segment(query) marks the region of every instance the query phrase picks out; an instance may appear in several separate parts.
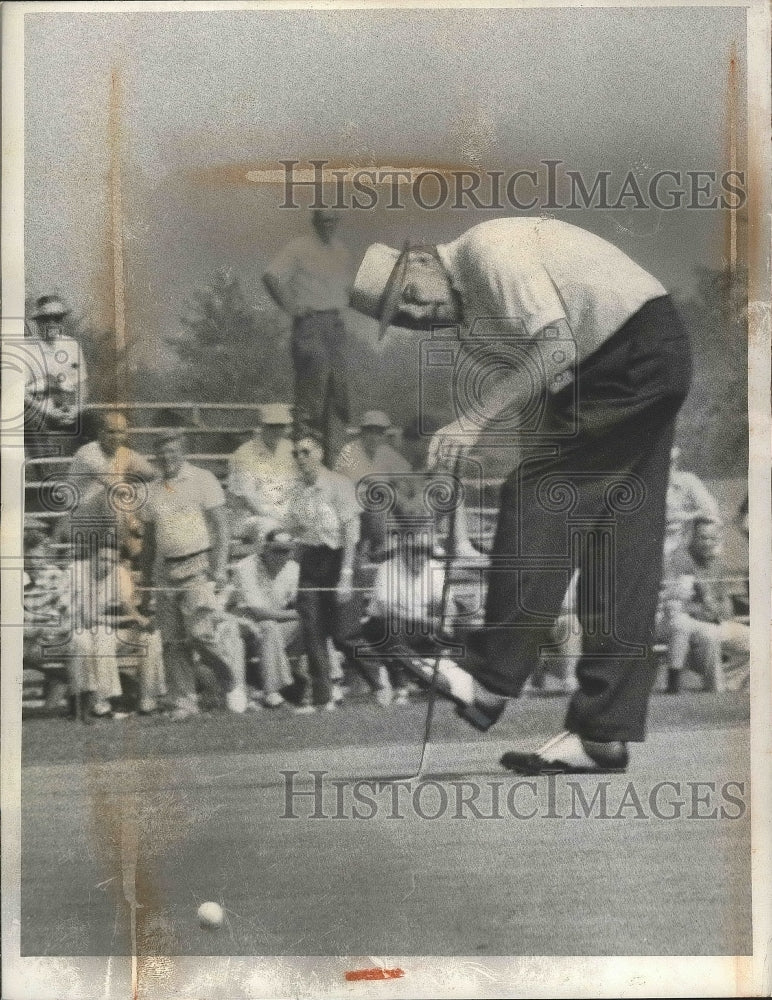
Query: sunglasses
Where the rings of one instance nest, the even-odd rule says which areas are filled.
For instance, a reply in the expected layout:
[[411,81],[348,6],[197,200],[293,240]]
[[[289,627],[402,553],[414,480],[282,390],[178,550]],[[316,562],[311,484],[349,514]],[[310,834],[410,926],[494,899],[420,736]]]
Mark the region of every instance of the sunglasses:
[[311,454],[311,449],[307,448],[302,448],[300,449],[293,449],[293,456],[296,458],[302,455],[307,456]]

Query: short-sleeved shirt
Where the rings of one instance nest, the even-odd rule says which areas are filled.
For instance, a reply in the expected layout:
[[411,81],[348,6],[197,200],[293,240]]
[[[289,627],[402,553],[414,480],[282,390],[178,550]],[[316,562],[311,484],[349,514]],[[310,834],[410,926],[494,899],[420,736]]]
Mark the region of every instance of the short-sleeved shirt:
[[312,546],[326,546],[333,549],[341,549],[344,543],[344,527],[352,521],[357,523],[361,512],[356,500],[354,485],[347,477],[322,467],[313,486],[303,482],[299,484],[291,500],[282,525],[304,544]]
[[26,342],[31,349],[26,382],[27,392],[42,395],[56,388],[64,392],[77,393],[81,400],[85,402],[87,374],[82,351],[79,343],[71,337],[57,337],[50,341],[35,336]]
[[386,442],[379,445],[373,458],[366,454],[360,438],[355,438],[343,447],[335,463],[335,471],[345,475],[356,484],[363,476],[380,473],[385,475],[405,473],[411,471],[410,465],[402,455]]
[[84,445],[76,451],[69,469],[69,476],[78,481],[80,490],[99,483],[108,486],[125,478],[136,477],[146,482],[153,480],[158,474],[152,464],[136,451],[124,446],[118,447],[114,455],[107,455],[97,440]]
[[273,453],[259,437],[255,437],[237,448],[229,460],[228,490],[233,496],[246,499],[265,516],[281,517],[298,482],[297,466],[294,458],[292,442],[286,438],[280,439]]
[[156,543],[159,553],[165,558],[179,558],[201,552],[212,546],[205,514],[209,511],[225,505],[225,495],[215,476],[209,471],[185,462],[176,478],[155,480],[149,486],[147,503],[139,511],[142,520],[154,523],[156,528]]
[[721,523],[718,503],[696,474],[680,469],[676,469],[670,472],[667,491],[667,530],[669,535],[680,534],[696,517],[705,517],[716,523]]
[[266,273],[288,289],[299,311],[322,311],[345,308],[348,304],[350,289],[353,277],[353,261],[350,253],[343,243],[335,239],[328,244],[323,243],[315,233],[306,234],[287,243],[271,262]]
[[299,564],[294,560],[290,559],[275,576],[271,576],[259,556],[252,554],[234,565],[234,572],[238,602],[255,610],[269,613],[284,610],[296,600],[299,582]]
[[554,219],[523,217],[492,220],[473,227],[453,242],[438,246],[437,252],[461,300],[463,320],[467,333],[485,335],[485,324],[495,323],[494,329],[501,329],[502,323],[512,324],[513,334],[533,338],[541,330],[565,320],[573,333],[577,358],[580,362],[593,353],[648,301],[668,294],[659,282],[614,245],[585,230]]

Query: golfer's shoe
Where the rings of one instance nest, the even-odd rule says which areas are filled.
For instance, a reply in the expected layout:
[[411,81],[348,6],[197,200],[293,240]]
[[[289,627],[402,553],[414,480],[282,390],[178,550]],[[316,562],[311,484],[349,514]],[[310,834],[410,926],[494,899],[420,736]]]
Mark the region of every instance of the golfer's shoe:
[[549,741],[537,751],[529,753],[510,751],[500,758],[501,765],[515,773],[533,776],[555,774],[597,774],[624,773],[627,768],[629,757],[626,745],[620,741],[602,742],[586,740],[575,734],[564,732]]

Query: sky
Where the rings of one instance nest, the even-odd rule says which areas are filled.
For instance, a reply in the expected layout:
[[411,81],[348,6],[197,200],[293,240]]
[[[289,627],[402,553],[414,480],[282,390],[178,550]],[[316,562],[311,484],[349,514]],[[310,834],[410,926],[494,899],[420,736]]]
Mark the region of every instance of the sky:
[[[108,187],[108,107],[112,72],[121,77],[121,136],[128,335],[153,343],[178,331],[185,302],[220,267],[241,276],[248,299],[259,309],[272,309],[259,282],[263,268],[286,239],[306,229],[308,212],[280,210],[281,190],[246,178],[252,168],[285,159],[326,159],[355,164],[447,165],[513,171],[553,158],[590,175],[606,169],[621,180],[629,169],[643,178],[655,170],[727,170],[727,79],[732,45],[742,81],[746,41],[742,8],[284,11],[105,13],[95,9],[87,13],[35,13],[25,18],[25,262],[28,294],[59,291],[88,322],[109,325],[112,298]],[[554,212],[613,241],[673,289],[689,291],[698,266],[719,266],[724,248],[725,212],[683,209],[670,212]],[[442,243],[493,213],[455,210],[346,212],[340,233],[357,256],[374,240],[400,245],[407,237]]]

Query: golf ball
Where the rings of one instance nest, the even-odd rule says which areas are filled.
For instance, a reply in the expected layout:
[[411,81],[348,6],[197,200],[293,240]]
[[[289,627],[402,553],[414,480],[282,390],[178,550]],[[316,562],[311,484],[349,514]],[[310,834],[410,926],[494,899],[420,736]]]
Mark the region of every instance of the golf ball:
[[219,928],[223,924],[224,914],[222,907],[217,902],[209,901],[201,904],[198,909],[197,913],[200,925],[204,928],[211,929]]

